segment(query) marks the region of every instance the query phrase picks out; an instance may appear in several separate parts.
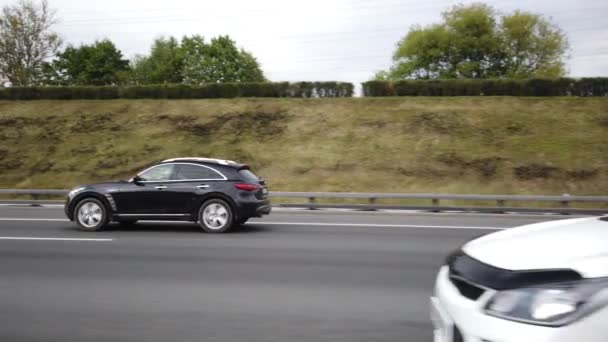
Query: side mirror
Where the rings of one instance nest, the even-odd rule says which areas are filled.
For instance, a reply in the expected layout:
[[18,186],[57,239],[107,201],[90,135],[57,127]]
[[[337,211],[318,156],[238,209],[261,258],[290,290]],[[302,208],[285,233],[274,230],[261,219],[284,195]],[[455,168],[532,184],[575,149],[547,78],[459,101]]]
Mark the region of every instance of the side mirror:
[[142,185],[142,181],[143,183],[144,179],[137,175],[132,178],[132,182],[137,185]]

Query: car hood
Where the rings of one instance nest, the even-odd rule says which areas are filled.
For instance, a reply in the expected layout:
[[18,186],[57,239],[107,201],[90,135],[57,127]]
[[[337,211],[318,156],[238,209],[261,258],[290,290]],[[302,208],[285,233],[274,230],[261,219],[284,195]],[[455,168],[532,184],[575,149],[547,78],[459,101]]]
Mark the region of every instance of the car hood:
[[73,188],[73,190],[78,190],[78,192],[86,190],[93,190],[103,192],[112,192],[117,191],[123,186],[129,182],[121,180],[119,181],[115,181],[99,183],[79,185],[79,186]]
[[599,218],[570,219],[538,223],[505,230],[470,241],[463,246],[463,251],[472,257],[480,261],[493,266],[509,270],[526,270],[568,268],[577,271],[584,277],[599,277],[608,276],[608,220]]

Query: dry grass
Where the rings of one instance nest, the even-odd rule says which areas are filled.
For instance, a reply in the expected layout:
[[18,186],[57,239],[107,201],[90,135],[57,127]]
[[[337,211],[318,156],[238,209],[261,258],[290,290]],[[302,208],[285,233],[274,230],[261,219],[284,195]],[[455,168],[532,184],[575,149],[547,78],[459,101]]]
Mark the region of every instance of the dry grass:
[[81,183],[128,177],[152,161],[175,156],[209,156],[232,159],[251,164],[275,190],[310,191],[442,192],[449,193],[576,194],[605,194],[608,190],[608,129],[604,123],[608,107],[608,100],[600,98],[531,98],[493,97],[411,98],[185,100],[39,101],[17,102],[0,102],[0,187],[66,188]]

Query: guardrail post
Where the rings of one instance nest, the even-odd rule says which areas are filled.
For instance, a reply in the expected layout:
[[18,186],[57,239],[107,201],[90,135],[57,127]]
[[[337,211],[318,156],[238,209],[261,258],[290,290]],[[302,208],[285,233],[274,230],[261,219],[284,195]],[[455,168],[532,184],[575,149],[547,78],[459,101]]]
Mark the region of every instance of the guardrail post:
[[[569,208],[569,201],[561,201],[560,203],[562,208]],[[569,215],[569,212],[567,211],[565,211],[560,213],[563,215]]]
[[[432,204],[434,207],[438,207],[439,205],[439,199],[437,198],[433,198],[432,200]],[[439,209],[435,209],[430,212],[440,212],[440,210]]]
[[374,211],[377,209],[373,206],[376,204],[376,198],[372,197],[371,197],[367,200],[369,200],[369,206],[366,210],[370,211]]
[[[40,198],[40,194],[31,194],[31,196],[34,201],[38,201]],[[31,203],[33,204],[29,204],[33,207],[37,207],[41,206],[40,204],[36,203]]]
[[316,198],[314,197],[309,197],[309,208],[307,209],[312,210],[318,209],[316,207],[315,209]]
[[[562,208],[569,208],[569,202],[566,198],[570,196],[569,194],[564,194],[561,196],[565,198],[560,203]],[[568,211],[565,211],[560,213],[560,214],[565,215],[569,215],[569,213]]]
[[[505,205],[505,201],[501,199],[497,200],[497,207],[499,208],[503,208]],[[498,213],[503,214],[504,212],[504,210],[499,209],[495,212]]]

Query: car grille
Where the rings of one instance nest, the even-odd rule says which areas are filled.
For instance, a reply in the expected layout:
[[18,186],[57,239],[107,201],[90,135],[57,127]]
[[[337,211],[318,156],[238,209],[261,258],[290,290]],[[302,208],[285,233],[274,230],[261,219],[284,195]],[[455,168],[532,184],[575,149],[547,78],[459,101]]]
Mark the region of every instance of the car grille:
[[482,288],[474,285],[468,282],[463,280],[456,277],[450,276],[450,280],[455,287],[456,287],[462,296],[472,300],[476,300],[486,291]]

